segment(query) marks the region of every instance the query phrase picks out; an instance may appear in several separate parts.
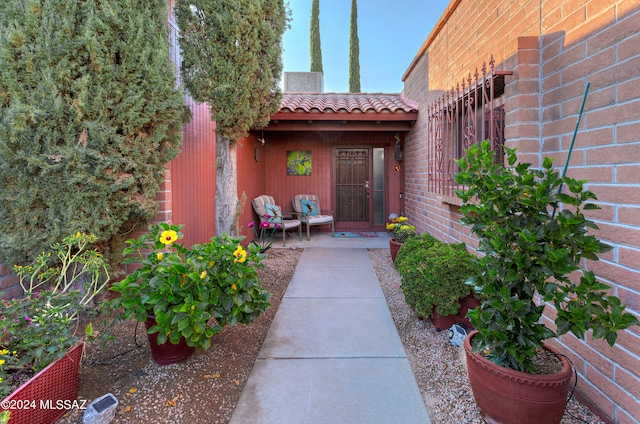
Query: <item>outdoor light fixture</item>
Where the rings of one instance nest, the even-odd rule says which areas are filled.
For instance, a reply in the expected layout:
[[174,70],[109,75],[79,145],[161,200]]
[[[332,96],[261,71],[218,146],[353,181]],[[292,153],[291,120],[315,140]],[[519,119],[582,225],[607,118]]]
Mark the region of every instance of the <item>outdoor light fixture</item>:
[[[260,149],[257,146],[254,150],[254,156],[255,162],[259,162]],[[261,137],[262,138],[257,138],[257,142],[258,140],[261,144],[263,148],[265,144],[264,133],[262,130]]]
[[400,133],[396,133],[394,138],[396,139],[394,146],[394,157],[396,161],[401,162],[403,159],[403,154],[402,149],[400,143]]

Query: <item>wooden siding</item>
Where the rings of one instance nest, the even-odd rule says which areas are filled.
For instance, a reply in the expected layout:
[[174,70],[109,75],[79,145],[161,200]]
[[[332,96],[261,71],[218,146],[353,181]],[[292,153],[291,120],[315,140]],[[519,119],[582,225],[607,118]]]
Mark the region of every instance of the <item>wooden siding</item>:
[[[185,95],[185,104],[191,109],[192,117],[191,121],[183,126],[183,142],[181,151],[177,157],[168,164],[168,177],[162,188],[167,193],[159,204],[159,213],[155,221],[165,221],[185,225],[183,242],[187,246],[197,243],[207,242],[215,233],[215,177],[216,144],[215,123],[211,119],[207,104],[199,104],[189,97]],[[173,10],[176,0],[168,0],[168,18],[170,58],[180,83],[180,64],[182,60],[178,44],[179,30],[174,18]]]
[[[246,236],[245,244],[253,240],[254,236],[253,230],[247,228],[247,224],[252,221],[259,222],[259,220],[252,208],[251,204],[251,200],[263,194],[270,194],[266,191],[265,170],[268,164],[264,155],[265,147],[257,139],[257,135],[251,134],[246,138],[237,142],[238,199],[242,199],[243,193],[246,197],[246,201],[239,219],[239,229],[241,234]],[[257,150],[257,161],[256,158],[256,148]]]
[[189,246],[195,243],[205,243],[215,234],[215,201],[216,173],[215,163],[216,159],[215,123],[211,121],[207,105],[191,103],[192,120],[183,127],[183,144],[180,154],[170,163],[171,175],[171,199],[172,211],[170,221],[176,224],[184,224],[184,244]]

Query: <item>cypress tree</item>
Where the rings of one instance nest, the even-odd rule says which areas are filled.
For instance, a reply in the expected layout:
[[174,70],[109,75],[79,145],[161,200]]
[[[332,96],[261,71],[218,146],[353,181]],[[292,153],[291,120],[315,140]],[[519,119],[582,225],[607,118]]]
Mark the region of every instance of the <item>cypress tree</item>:
[[320,33],[319,10],[319,0],[313,0],[312,5],[312,10],[310,26],[310,49],[311,61],[310,72],[323,72],[321,45]]
[[95,233],[101,246],[117,263],[123,236],[156,215],[155,194],[164,175],[164,165],[179,152],[182,134],[183,96],[176,88],[176,78],[169,61],[166,0],[71,1],[67,0],[3,0],[0,4],[0,162],[0,260],[9,264],[28,262],[50,245],[77,231]]
[[238,205],[235,142],[253,128],[261,128],[267,125],[271,115],[279,110],[281,95],[279,85],[282,69],[282,36],[287,26],[288,14],[283,0],[239,0],[229,1],[207,0],[179,0],[176,9],[177,22],[181,32],[180,41],[183,56],[182,69],[183,83],[195,100],[209,103],[212,118],[217,122],[216,147],[216,230],[218,234],[236,232],[234,219]]
[[349,69],[349,92],[356,93],[361,92],[360,81],[359,47],[359,42],[357,24],[357,4],[356,0],[352,0],[350,24],[350,46]]

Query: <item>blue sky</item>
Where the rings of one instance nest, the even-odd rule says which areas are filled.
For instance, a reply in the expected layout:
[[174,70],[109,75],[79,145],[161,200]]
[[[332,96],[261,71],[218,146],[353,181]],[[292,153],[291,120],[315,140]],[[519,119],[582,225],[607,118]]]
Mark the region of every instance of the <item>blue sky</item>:
[[[360,53],[360,68],[361,90],[367,92],[399,93],[403,90],[402,76],[445,9],[450,0],[358,0],[358,30]],[[349,35],[351,0],[320,0],[320,28],[325,92],[348,92],[349,52]],[[283,59],[284,71],[295,72],[307,72],[310,67],[310,21],[312,0],[288,0],[289,6],[292,12],[291,28],[286,31],[283,38]]]

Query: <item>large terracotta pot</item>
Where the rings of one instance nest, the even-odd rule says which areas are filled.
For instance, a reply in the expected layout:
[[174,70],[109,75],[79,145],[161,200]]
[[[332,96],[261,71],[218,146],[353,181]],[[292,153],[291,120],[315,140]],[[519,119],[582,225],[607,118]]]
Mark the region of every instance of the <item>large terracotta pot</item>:
[[394,263],[396,258],[396,257],[399,250],[402,246],[404,244],[400,242],[395,239],[396,238],[391,238],[389,241],[391,258]]
[[[560,423],[565,410],[568,392],[572,375],[572,369],[568,360],[561,356],[563,367],[559,373],[550,375],[535,375],[517,371],[496,365],[479,353],[471,353],[471,340],[478,332],[474,331],[466,337],[464,344],[469,378],[474,397],[484,420],[490,424],[555,424]],[[545,344],[545,349],[554,354],[559,353]]]
[[469,309],[474,309],[478,306],[480,306],[480,302],[473,294],[469,294],[464,298],[460,300],[460,307],[456,315],[443,316],[437,312],[436,307],[432,308],[431,319],[436,329],[440,331],[449,329],[454,324],[462,325],[467,330],[473,329],[473,327],[466,315]]
[[[194,354],[195,348],[187,345],[186,339],[181,338],[179,344],[173,344],[168,340],[163,344],[158,344],[157,339],[157,333],[152,334],[147,334],[149,341],[152,357],[157,364],[162,366],[185,361]],[[147,331],[156,324],[155,317],[150,314],[145,322],[145,325]]]
[[65,356],[53,362],[43,369],[13,392],[1,402],[2,406],[0,410],[4,411],[6,406],[10,413],[10,424],[53,424],[66,413],[67,409],[80,407],[81,403],[75,403],[77,398],[80,365],[84,344],[80,342],[70,349]]

